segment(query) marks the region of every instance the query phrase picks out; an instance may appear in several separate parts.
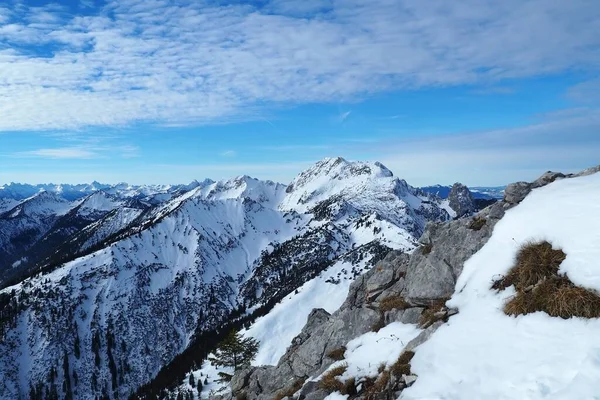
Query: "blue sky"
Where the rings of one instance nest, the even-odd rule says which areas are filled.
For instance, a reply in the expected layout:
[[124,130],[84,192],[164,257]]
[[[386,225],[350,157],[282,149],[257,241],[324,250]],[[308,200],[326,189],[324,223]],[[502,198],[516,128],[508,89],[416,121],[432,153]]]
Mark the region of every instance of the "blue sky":
[[177,183],[206,178],[221,179],[243,174],[287,183],[304,168],[325,156],[342,156],[349,159],[378,160],[413,185],[462,182],[472,185],[495,185],[534,178],[546,169],[573,171],[600,163],[600,2],[593,0],[463,0],[451,2],[444,0],[347,0],[177,1],[150,0],[10,1],[0,4],[0,182],[84,182]]

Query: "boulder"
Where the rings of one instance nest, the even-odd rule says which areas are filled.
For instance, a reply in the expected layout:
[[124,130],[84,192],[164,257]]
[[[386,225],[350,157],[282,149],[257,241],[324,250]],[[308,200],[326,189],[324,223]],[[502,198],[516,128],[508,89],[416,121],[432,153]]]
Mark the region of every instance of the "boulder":
[[416,337],[406,344],[404,351],[413,351],[420,345],[427,341],[439,327],[440,327],[445,323],[442,321],[437,321],[424,330]]
[[[442,224],[428,224],[420,241],[431,245],[430,251],[416,250],[412,255],[408,264],[402,294],[406,301],[415,306],[428,306],[432,300],[450,297],[454,290],[457,278],[461,274],[464,262],[468,259],[484,245],[492,234],[493,228],[498,220],[487,218],[482,226],[477,229],[472,228],[472,219],[461,219]],[[484,218],[478,214],[478,218]]]
[[504,202],[511,204],[518,204],[531,192],[532,188],[532,184],[525,182],[517,182],[508,185],[505,190],[504,197]]
[[549,171],[545,173],[537,179],[532,183],[532,188],[536,188],[548,185],[548,184],[553,182],[557,179],[560,179],[565,178],[565,174]]

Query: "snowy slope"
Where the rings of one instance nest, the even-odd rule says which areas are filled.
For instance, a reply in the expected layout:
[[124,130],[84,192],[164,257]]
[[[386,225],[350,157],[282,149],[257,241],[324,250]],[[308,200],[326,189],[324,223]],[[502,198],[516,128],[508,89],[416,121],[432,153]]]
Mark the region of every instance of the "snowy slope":
[[13,199],[9,198],[0,198],[0,214],[1,214],[11,209],[20,203],[20,201],[18,200]]
[[520,205],[509,211],[497,225],[489,242],[465,264],[464,270],[457,283],[456,292],[448,304],[459,309],[459,313],[437,331],[430,340],[419,347],[411,363],[413,372],[419,375],[415,385],[402,392],[403,399],[597,399],[600,376],[600,349],[597,338],[600,331],[600,320],[575,318],[565,320],[538,313],[516,317],[506,316],[502,311],[504,301],[514,293],[514,289],[497,292],[490,289],[491,282],[511,269],[520,244],[532,240],[547,240],[568,254],[560,268],[575,284],[600,291],[600,173],[591,176],[561,180],[532,192]]
[[80,203],[78,211],[78,215],[88,215],[99,212],[106,212],[111,211],[123,205],[125,201],[115,196],[110,195],[103,191],[99,191],[92,194],[86,198]]
[[[49,368],[60,359],[66,342],[71,349],[76,339],[71,328],[74,323],[78,328],[82,357],[69,360],[77,371],[81,387],[92,388],[95,379],[110,387],[111,374],[107,359],[95,368],[91,342],[95,332],[104,332],[108,329],[126,345],[110,351],[119,363],[127,363],[128,367],[118,372],[122,384],[116,389],[120,396],[125,396],[145,382],[166,362],[186,347],[202,314],[202,322],[207,329],[216,326],[236,304],[236,280],[245,274],[264,246],[278,237],[292,234],[285,226],[279,212],[239,199],[208,203],[198,198],[190,198],[159,222],[136,235],[128,237],[105,249],[69,263],[48,275],[29,279],[16,287],[8,288],[5,293],[15,289],[37,294],[30,300],[17,326],[0,346],[0,359],[9,365],[20,365],[19,371],[12,371],[4,366],[0,371],[5,392],[19,398],[25,389],[18,389],[18,382],[43,382]],[[44,301],[52,293],[60,293],[60,297],[51,303]],[[108,344],[102,339],[102,351],[107,354]],[[22,347],[28,359],[35,359],[35,363],[26,363]],[[89,390],[90,396],[101,391]],[[39,307],[44,310],[40,313],[33,310]],[[34,331],[26,326],[40,327]]]

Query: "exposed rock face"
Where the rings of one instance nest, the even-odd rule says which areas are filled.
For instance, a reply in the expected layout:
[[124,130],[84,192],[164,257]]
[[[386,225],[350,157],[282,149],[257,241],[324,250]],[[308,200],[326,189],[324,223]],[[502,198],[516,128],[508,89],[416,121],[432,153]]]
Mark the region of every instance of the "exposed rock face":
[[[330,315],[325,310],[314,310],[309,317],[306,325],[276,366],[252,368],[236,373],[231,385],[232,393],[215,398],[231,400],[237,397],[262,400],[275,398],[278,392],[290,387],[297,380],[318,376],[335,361],[327,357],[327,353],[346,344],[352,339],[371,330],[374,324],[388,324],[395,321],[406,323],[417,323],[424,310],[434,302],[450,297],[454,291],[456,282],[463,269],[464,262],[483,247],[491,236],[495,225],[504,215],[506,211],[522,201],[532,189],[546,185],[566,175],[547,173],[533,183],[521,182],[507,186],[505,199],[494,204],[481,211],[472,218],[456,220],[444,223],[429,223],[420,240],[422,247],[409,256],[397,251],[392,251],[372,269],[359,278],[351,285],[347,298],[339,310]],[[423,343],[429,339],[445,321],[460,310],[443,308],[434,313],[435,320],[423,326],[424,330],[404,347],[406,351],[415,351]],[[416,376],[408,375],[397,381],[392,378],[377,398],[397,398],[400,390],[415,382]],[[301,390],[298,399],[324,399],[326,395],[316,382],[307,382]],[[401,296],[410,306],[403,310],[379,311],[379,305],[384,299]],[[360,394],[351,398],[362,398]]]
[[518,204],[529,194],[532,189],[532,184],[525,182],[518,182],[510,184],[506,187],[505,192],[504,201],[509,204]]
[[472,213],[476,210],[476,206],[472,195],[468,188],[464,185],[460,183],[455,183],[452,187],[448,197],[450,207],[456,212],[458,218],[468,215]]

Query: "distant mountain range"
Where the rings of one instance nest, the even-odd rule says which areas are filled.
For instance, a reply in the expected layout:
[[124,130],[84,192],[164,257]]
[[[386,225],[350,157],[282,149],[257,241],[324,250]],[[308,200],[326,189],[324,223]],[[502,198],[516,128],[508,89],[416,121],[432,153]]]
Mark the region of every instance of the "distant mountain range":
[[[506,186],[498,186],[494,187],[468,187],[475,199],[502,199],[504,194],[504,190]],[[419,189],[423,190],[424,192],[436,195],[443,199],[447,199],[453,186],[434,185],[432,186],[419,187]]]

